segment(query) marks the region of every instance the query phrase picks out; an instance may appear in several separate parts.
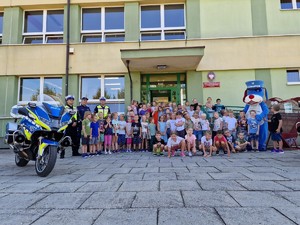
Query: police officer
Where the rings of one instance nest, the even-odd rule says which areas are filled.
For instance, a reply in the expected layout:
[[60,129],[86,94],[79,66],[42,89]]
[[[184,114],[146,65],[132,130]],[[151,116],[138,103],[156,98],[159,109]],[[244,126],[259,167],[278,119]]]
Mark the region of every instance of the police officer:
[[[91,111],[89,107],[87,105],[88,98],[86,97],[82,97],[81,99],[81,103],[78,107],[77,105],[78,116],[79,114],[78,123],[78,137],[80,140],[82,128],[82,121],[84,120],[84,116],[85,112],[90,111]],[[87,151],[89,152],[89,144],[87,147]]]
[[[78,153],[79,148],[79,144],[80,140],[78,136],[78,113],[77,113],[73,116],[72,121],[73,122],[69,124],[66,130],[66,136],[70,136],[70,137],[72,140],[72,156],[78,156],[82,155]],[[69,95],[65,97],[66,103],[65,108],[71,110],[75,110],[77,109],[73,106],[74,104],[74,96],[70,95]],[[64,158],[65,154],[65,150],[62,150],[60,156],[60,158]]]
[[94,110],[94,113],[97,114],[98,112],[102,112],[103,113],[103,117],[106,118],[107,118],[108,114],[110,114],[110,107],[106,105],[106,98],[102,96],[99,100],[100,100],[100,105],[96,106]]

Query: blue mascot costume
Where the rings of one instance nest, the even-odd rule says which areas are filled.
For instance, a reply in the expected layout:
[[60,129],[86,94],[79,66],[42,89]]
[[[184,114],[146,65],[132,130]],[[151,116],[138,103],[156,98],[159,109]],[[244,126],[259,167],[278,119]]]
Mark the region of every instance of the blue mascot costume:
[[268,96],[266,88],[264,86],[264,82],[260,80],[253,80],[255,81],[250,81],[246,82],[247,88],[245,91],[243,100],[246,105],[243,111],[247,114],[246,115],[247,120],[250,116],[250,111],[255,109],[256,113],[256,118],[259,122],[260,126],[259,133],[259,145],[258,147],[260,151],[265,151],[267,150],[266,145],[266,143],[268,135],[268,123],[267,116],[269,112],[269,110],[266,104],[263,100],[265,94],[266,99],[268,99]]

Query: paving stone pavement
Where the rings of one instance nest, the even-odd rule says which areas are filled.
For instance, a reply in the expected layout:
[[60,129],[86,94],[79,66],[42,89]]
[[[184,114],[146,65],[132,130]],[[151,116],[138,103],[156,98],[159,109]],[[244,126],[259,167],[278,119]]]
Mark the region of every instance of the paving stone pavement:
[[148,153],[126,153],[83,159],[79,157],[71,157],[69,150],[65,159],[58,159],[55,168],[48,177],[41,178],[36,175],[33,162],[22,168],[15,166],[13,153],[8,150],[0,150],[0,225],[43,225],[47,224],[64,225],[72,224],[87,225],[196,225],[257,225],[279,225],[300,224],[300,151],[287,151],[281,155],[268,152],[232,154],[230,158],[223,155],[207,158],[201,156],[180,158],[155,157]]

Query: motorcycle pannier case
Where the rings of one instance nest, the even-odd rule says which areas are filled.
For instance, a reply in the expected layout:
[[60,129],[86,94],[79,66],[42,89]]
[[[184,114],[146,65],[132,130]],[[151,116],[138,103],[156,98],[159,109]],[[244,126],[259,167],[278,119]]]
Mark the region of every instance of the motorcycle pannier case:
[[12,144],[13,142],[13,132],[17,130],[18,129],[18,125],[19,124],[10,122],[8,123],[7,123],[6,127],[6,131],[5,142],[8,144]]

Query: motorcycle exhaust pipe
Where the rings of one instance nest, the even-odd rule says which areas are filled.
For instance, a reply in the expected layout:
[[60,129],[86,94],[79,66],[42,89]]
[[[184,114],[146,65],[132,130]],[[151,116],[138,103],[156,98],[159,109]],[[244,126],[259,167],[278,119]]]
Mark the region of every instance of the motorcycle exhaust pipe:
[[68,136],[65,137],[59,142],[62,147],[67,147],[72,145],[72,142],[70,137]]

